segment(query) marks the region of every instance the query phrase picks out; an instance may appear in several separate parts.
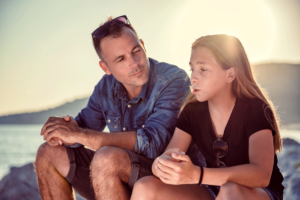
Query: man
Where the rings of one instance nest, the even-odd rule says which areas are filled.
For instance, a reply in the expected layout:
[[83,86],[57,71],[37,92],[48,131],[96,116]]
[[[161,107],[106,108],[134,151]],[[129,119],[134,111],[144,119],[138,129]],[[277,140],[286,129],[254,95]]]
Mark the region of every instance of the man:
[[[88,199],[129,199],[133,184],[141,177],[152,174],[151,167],[153,160],[163,152],[172,136],[180,107],[189,93],[190,80],[185,72],[177,67],[166,63],[160,63],[147,57],[143,41],[139,37],[125,16],[121,16],[114,19],[110,18],[102,25],[92,33],[93,40],[95,49],[100,59],[99,64],[106,74],[96,86],[87,106],[79,113],[75,119],[68,117],[61,118],[55,117],[50,117],[42,129],[41,134],[47,142],[39,147],[35,164],[38,177],[38,182],[42,199],[74,199],[72,192],[72,186],[79,194]],[[107,125],[111,133],[101,132]]]

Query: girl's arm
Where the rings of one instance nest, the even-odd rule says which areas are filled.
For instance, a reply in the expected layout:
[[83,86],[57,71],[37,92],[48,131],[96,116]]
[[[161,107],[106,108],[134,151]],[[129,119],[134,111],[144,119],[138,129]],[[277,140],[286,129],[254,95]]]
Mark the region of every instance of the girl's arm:
[[[203,168],[203,179],[202,184],[215,185],[221,186],[225,183],[230,182],[236,183],[247,187],[254,188],[267,187],[269,184],[272,172],[274,159],[274,152],[273,139],[271,130],[267,129],[256,132],[249,137],[249,156],[250,164],[247,164],[224,168]],[[183,161],[178,163],[162,160],[159,157],[157,164],[158,167],[157,172],[158,177],[164,182],[170,184],[197,184],[200,177],[200,168],[193,165],[188,156],[175,153],[171,155],[175,158]]]
[[[165,160],[169,160],[177,162],[181,161],[176,159],[175,159],[170,155],[173,153],[177,153],[186,152],[191,142],[192,138],[190,135],[178,128],[176,128],[172,138],[165,151],[160,157],[161,159]],[[152,171],[155,176],[157,176],[156,173],[156,167],[157,163],[155,161],[152,166]]]

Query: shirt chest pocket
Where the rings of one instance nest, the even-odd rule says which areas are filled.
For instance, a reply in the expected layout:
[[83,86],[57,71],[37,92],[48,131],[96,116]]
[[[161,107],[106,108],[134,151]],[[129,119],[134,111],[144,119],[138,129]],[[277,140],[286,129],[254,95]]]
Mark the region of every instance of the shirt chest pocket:
[[111,133],[112,132],[120,131],[120,124],[121,126],[120,121],[121,117],[118,115],[113,113],[105,112],[106,124],[108,127]]
[[134,123],[134,128],[137,129],[145,128],[147,117],[139,117],[141,118],[137,118]]

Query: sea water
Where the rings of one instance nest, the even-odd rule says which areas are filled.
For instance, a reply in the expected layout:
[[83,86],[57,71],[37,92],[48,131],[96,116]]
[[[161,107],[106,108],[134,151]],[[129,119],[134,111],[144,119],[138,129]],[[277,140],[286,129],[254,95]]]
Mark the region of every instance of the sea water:
[[[14,166],[18,167],[31,162],[35,161],[36,152],[39,146],[44,142],[43,137],[39,135],[43,126],[44,125],[39,124],[35,125],[0,125],[0,180],[10,171],[10,167]],[[300,143],[300,130],[282,130],[281,134],[283,138],[288,137],[294,139]],[[108,132],[108,130],[106,127],[105,131]]]

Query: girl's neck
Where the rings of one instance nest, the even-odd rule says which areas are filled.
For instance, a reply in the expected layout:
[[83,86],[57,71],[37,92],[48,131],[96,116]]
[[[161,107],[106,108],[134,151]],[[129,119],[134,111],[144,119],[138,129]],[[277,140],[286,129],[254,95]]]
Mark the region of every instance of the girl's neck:
[[214,112],[214,113],[222,115],[226,115],[228,112],[231,113],[234,107],[236,100],[236,96],[232,93],[234,92],[226,92],[228,93],[223,93],[214,98],[210,100],[208,100],[208,104],[210,112]]

